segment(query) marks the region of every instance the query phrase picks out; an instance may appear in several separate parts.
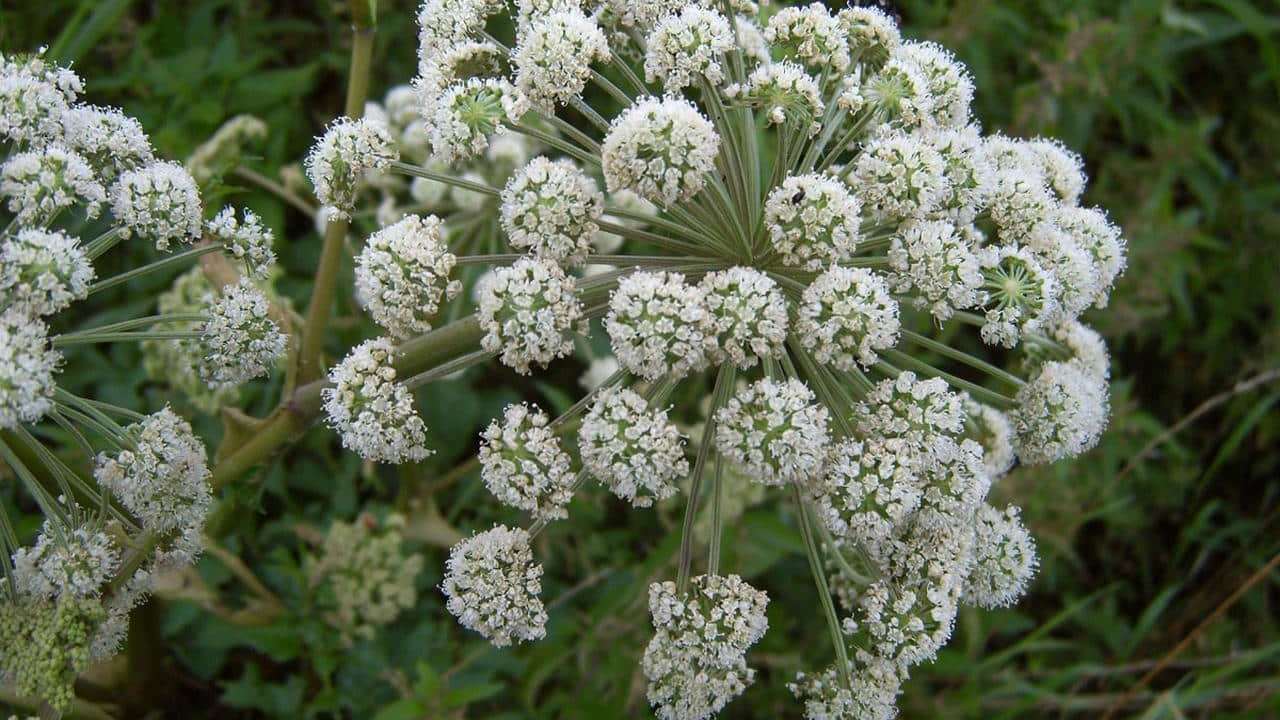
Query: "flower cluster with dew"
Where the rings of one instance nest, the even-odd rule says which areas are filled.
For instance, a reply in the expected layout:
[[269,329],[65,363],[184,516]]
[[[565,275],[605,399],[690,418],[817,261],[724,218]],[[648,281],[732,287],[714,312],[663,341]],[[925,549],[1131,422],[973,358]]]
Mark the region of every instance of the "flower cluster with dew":
[[[456,350],[421,382],[497,357],[519,373],[532,373],[569,355],[589,322],[604,330],[614,357],[593,357],[581,382],[588,395],[557,418],[528,405],[512,405],[482,436],[483,483],[499,501],[528,514],[526,535],[503,525],[457,545],[444,586],[451,613],[499,645],[540,636],[545,620],[529,540],[572,511],[573,496],[595,481],[640,509],[682,496],[692,520],[701,503],[719,499],[726,469],[771,493],[789,487],[836,645],[831,665],[799,676],[792,687],[809,717],[891,717],[901,681],[946,642],[961,605],[1006,605],[1025,592],[1035,568],[1034,546],[1014,507],[1001,512],[987,504],[988,489],[1017,463],[1046,463],[1080,454],[1096,443],[1107,418],[1107,349],[1079,318],[1101,306],[1124,266],[1124,242],[1103,211],[1080,206],[1087,185],[1080,157],[1054,140],[984,136],[969,110],[976,89],[966,68],[942,45],[903,38],[893,18],[876,8],[850,7],[833,13],[821,4],[772,7],[615,3],[591,10],[529,1],[510,11],[515,43],[489,22],[508,11],[495,3],[428,0],[421,7],[419,114],[392,121],[428,139],[429,150],[389,166],[414,188],[404,206],[429,200],[474,249],[457,252],[457,267],[490,266],[476,281],[474,347]],[[719,568],[720,527],[711,528],[706,573],[693,577],[691,522],[686,524],[675,581],[655,586],[651,604],[657,633],[642,662],[655,712],[663,718],[709,718],[752,682],[746,656],[755,634],[697,636],[687,628],[736,577]],[[665,402],[679,386],[708,388],[708,420],[687,443]],[[537,149],[480,164],[477,157],[514,139]],[[471,236],[480,207],[495,208],[501,221]],[[443,199],[464,192],[477,197],[472,205]]]
[[[134,409],[78,394],[61,379],[86,361],[76,346],[142,342],[149,361],[162,354],[176,371],[162,380],[182,384],[179,370],[194,384],[221,394],[275,369],[288,343],[279,321],[286,316],[254,282],[267,282],[274,262],[271,232],[253,212],[226,207],[207,219],[199,184],[181,164],[157,157],[141,123],[118,110],[84,103],[80,76],[36,53],[0,56],[0,338],[0,460],[44,518],[32,539],[17,533],[8,508],[0,508],[0,675],[19,692],[61,713],[71,705],[75,678],[92,662],[113,657],[125,641],[131,612],[157,588],[164,575],[189,569],[203,549],[203,529],[213,506],[209,453],[189,422],[168,406]],[[140,296],[111,322],[87,321],[76,314],[85,299],[150,275],[197,264],[201,280],[177,303]],[[130,249],[154,261],[103,276],[101,260],[111,250]],[[81,468],[48,444],[56,437],[68,437],[86,463]]]

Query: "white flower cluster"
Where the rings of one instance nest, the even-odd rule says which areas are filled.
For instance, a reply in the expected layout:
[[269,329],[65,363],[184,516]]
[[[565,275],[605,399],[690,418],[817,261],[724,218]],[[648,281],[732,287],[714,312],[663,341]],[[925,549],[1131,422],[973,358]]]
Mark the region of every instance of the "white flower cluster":
[[389,339],[379,338],[357,345],[328,375],[333,387],[322,390],[323,408],[330,426],[340,434],[344,446],[367,460],[397,464],[425,459],[432,453],[425,445],[425,425],[414,407],[412,394],[402,385],[396,383],[396,371],[393,365],[395,349]]
[[274,234],[270,228],[265,227],[257,214],[248,209],[242,210],[242,219],[237,219],[235,209],[229,206],[222,209],[206,226],[209,235],[224,246],[234,257],[242,262],[251,278],[261,279],[268,276],[276,260],[273,248]]
[[288,340],[269,315],[269,303],[261,291],[246,277],[237,284],[224,287],[219,298],[209,306],[208,318],[200,327],[200,343],[204,351],[199,371],[203,379],[217,387],[238,385],[268,373],[284,354]]
[[722,56],[734,47],[734,36],[728,20],[720,13],[692,4],[662,19],[648,38],[644,66],[647,82],[661,80],[667,92],[676,92],[694,83],[696,79],[702,79],[713,85],[719,85],[725,77],[720,63]]
[[20,223],[48,223],[60,213],[81,203],[88,218],[95,218],[106,198],[106,193],[87,161],[80,155],[56,143],[37,150],[15,154],[0,167],[0,197],[7,198],[9,209]]
[[536,109],[551,112],[556,104],[564,104],[581,94],[591,73],[590,64],[594,61],[607,62],[610,58],[609,46],[604,34],[594,20],[586,16],[581,10],[565,4],[565,9],[536,18],[522,34],[512,56],[512,62],[516,70],[516,87],[523,97]]
[[406,215],[403,219],[372,234],[356,260],[355,284],[356,290],[374,320],[393,336],[402,339],[432,330],[431,321],[439,311],[443,301],[455,297],[461,290],[461,283],[450,279],[457,258],[450,252],[442,236],[442,222],[435,216]]
[[595,182],[568,160],[551,160],[539,156],[513,174],[501,194],[501,222],[512,246],[553,262],[578,265],[585,261],[604,209],[604,199]]
[[683,377],[706,366],[709,353],[714,352],[716,328],[707,303],[707,292],[702,286],[688,284],[682,274],[667,272],[635,272],[621,279],[610,300],[605,326],[615,355],[622,366],[639,377],[654,381],[666,375]]
[[86,297],[89,285],[95,277],[95,272],[75,239],[58,230],[48,231],[33,228],[25,228],[4,239],[0,244],[0,306],[22,310],[33,316],[46,316],[64,309],[73,302]]
[[[798,673],[795,681],[787,685],[804,707],[804,717],[808,720],[893,720],[897,715],[896,701],[902,679],[897,668],[890,663],[870,655],[864,651],[859,651],[856,658],[849,661],[852,687],[845,687],[835,665],[818,674]],[[851,8],[862,10],[871,8]]]
[[775,281],[766,274],[750,267],[736,266],[729,269],[706,274],[700,284],[705,291],[706,306],[714,327],[715,339],[715,356],[727,359],[742,369],[754,367],[760,358],[778,358],[783,352],[787,336],[788,320],[785,300]]
[[1023,595],[1037,568],[1038,562],[1033,538],[1021,522],[1018,508],[1010,505],[1002,511],[990,505],[985,505],[977,511],[974,566],[967,579],[965,591],[966,601],[984,608],[1008,607]]
[[745,654],[766,632],[768,624],[765,612],[768,602],[767,594],[752,587],[736,575],[702,575],[692,578],[687,594],[678,593],[674,582],[653,583],[649,590],[649,606],[656,632],[646,649],[641,666],[648,680],[648,700],[662,720],[699,720],[717,713],[753,681],[755,672],[746,665]]
[[532,364],[545,366],[557,358],[568,355],[573,349],[572,332],[586,332],[582,306],[574,294],[574,281],[555,263],[523,256],[512,266],[497,270],[491,280],[483,286],[477,314],[480,325],[485,332],[480,344],[486,351],[498,353],[501,361],[521,374],[530,374]]
[[39,319],[30,316],[19,307],[0,310],[0,429],[10,429],[22,423],[36,422],[53,408],[53,395],[55,387],[55,374],[62,364],[62,355],[49,344],[47,325]]
[[860,205],[856,197],[841,182],[819,175],[790,176],[768,196],[765,206],[765,221],[774,249],[779,253],[784,264],[815,271],[851,257],[859,236]]
[[343,117],[333,122],[312,148],[305,160],[307,174],[314,188],[317,199],[329,209],[333,219],[346,219],[354,208],[357,194],[366,175],[385,171],[397,158],[394,144],[384,124],[371,118],[352,119]]
[[0,55],[0,138],[16,144],[38,144],[59,136],[61,118],[83,89],[82,80],[72,71],[46,63],[40,55],[7,57]]
[[792,482],[802,482],[818,473],[824,461],[829,441],[827,408],[814,402],[814,395],[805,384],[795,379],[780,381],[764,378],[737,392],[716,414],[715,440],[717,449],[734,465],[758,482],[768,485],[782,485]]
[[819,362],[828,363],[842,370],[852,370],[859,364],[867,367],[877,361],[877,351],[896,346],[900,330],[899,308],[883,278],[864,268],[834,266],[818,276],[805,290],[798,309],[797,332],[802,346],[811,351]]
[[765,40],[787,58],[796,60],[807,67],[843,73],[850,64],[849,48],[845,33],[838,20],[832,16],[821,3],[813,3],[804,7],[785,6],[770,17],[764,32]]
[[436,108],[429,122],[430,145],[437,159],[445,164],[477,156],[488,148],[490,137],[505,124],[518,120],[522,113],[517,91],[511,83],[505,80],[472,77],[449,85],[430,106]]
[[968,239],[951,222],[923,220],[904,225],[900,236],[894,238],[889,254],[893,274],[890,279],[896,292],[916,292],[914,303],[918,308],[926,309],[939,321],[946,321],[957,310],[970,308],[979,304],[983,298],[981,288],[984,282],[978,257]]
[[479,456],[482,480],[491,493],[504,504],[530,513],[536,520],[553,520],[567,518],[566,506],[571,499],[575,476],[572,470],[570,457],[561,446],[547,415],[535,406],[524,404],[512,404],[507,406],[501,419],[495,419],[483,433]]
[[1018,458],[1029,463],[1050,463],[1063,458],[1080,454],[1096,445],[1106,424],[1109,407],[1106,378],[1092,374],[1081,363],[1054,361],[1044,364],[1037,375],[1020,390],[1016,398],[1018,405],[1012,416],[1015,433],[1015,446]]
[[762,109],[769,125],[783,125],[789,123],[800,128],[805,128],[808,135],[815,134],[820,127],[818,120],[822,114],[824,107],[818,82],[798,64],[787,61],[759,65],[748,77],[745,84],[732,84],[724,90],[726,96],[750,107]]
[[900,221],[923,216],[936,209],[946,196],[949,186],[945,172],[946,166],[939,152],[918,136],[907,134],[891,134],[871,140],[857,159],[853,175],[860,198],[873,217],[883,222]]
[[189,173],[180,164],[169,161],[159,161],[147,166],[124,173],[113,188],[111,199],[112,211],[122,228],[121,232],[126,237],[136,236],[154,241],[157,249],[165,252],[173,242],[190,243],[200,236],[203,223],[201,202],[197,185]]
[[212,498],[208,482],[209,472],[205,448],[193,432],[190,424],[166,407],[125,428],[133,445],[114,454],[100,453],[95,461],[94,478],[105,488],[110,491],[127,510],[142,521],[144,527],[160,532],[200,530],[212,503]]
[[499,525],[487,531],[461,541],[451,549],[441,589],[447,599],[447,608],[463,626],[479,633],[497,647],[506,647],[513,643],[540,639],[545,636],[546,612],[540,598],[542,567],[533,558],[529,534],[524,530]]
[[600,394],[582,422],[578,437],[583,465],[615,494],[637,507],[649,507],[657,500],[664,500],[677,494],[676,481],[689,473],[689,464],[685,457],[683,438],[664,410],[651,408],[646,400],[633,390],[612,388]]
[[114,108],[106,108],[84,105],[75,105],[61,115],[63,142],[87,160],[98,172],[104,180],[109,181],[126,172],[151,164],[155,159],[150,140],[138,121]]
[[120,563],[120,553],[106,532],[86,527],[56,528],[47,520],[33,547],[18,548],[12,556],[13,580],[20,593],[28,597],[49,600],[64,596],[82,598],[100,596],[104,585],[111,579]]
[[689,101],[672,98],[662,99],[644,98],[637,101],[613,121],[601,149],[604,176],[609,193],[628,188],[649,201],[664,207],[690,199],[702,189],[719,150],[720,139],[711,122]]

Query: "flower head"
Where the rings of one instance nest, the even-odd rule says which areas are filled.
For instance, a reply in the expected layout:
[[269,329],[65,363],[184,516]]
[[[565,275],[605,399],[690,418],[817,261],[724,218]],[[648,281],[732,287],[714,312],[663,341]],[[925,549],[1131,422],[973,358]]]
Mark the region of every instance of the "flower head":
[[186,421],[166,407],[125,428],[132,445],[114,455],[100,453],[96,460],[93,477],[105,488],[110,491],[127,510],[142,521],[144,527],[160,532],[191,529],[200,530],[212,503],[206,452],[204,446]]
[[705,292],[707,310],[714,326],[716,356],[726,357],[741,369],[748,369],[754,366],[760,358],[777,358],[783,353],[788,329],[788,320],[785,300],[776,282],[763,272],[749,267],[736,266],[728,269],[707,274],[700,283]]
[[847,187],[836,180],[816,174],[789,177],[768,195],[765,205],[765,221],[773,247],[786,265],[812,270],[817,270],[850,257],[859,238],[860,203]]
[[149,139],[138,121],[114,108],[104,108],[87,105],[75,105],[61,115],[63,142],[87,160],[103,179],[109,181],[123,173],[149,164],[154,161],[154,153]]
[[521,113],[518,105],[516,89],[511,83],[503,79],[473,77],[449,86],[434,105],[433,115],[428,120],[431,147],[436,159],[446,164],[474,157],[484,152],[489,145],[489,139],[506,123],[518,120]]
[[540,598],[542,567],[533,558],[529,534],[524,530],[500,525],[461,541],[451,549],[441,588],[447,599],[447,608],[463,626],[479,633],[497,647],[505,647],[513,643],[539,639],[544,636],[547,615]]
[[645,199],[663,207],[687,200],[697,194],[706,182],[705,175],[712,170],[721,141],[712,124],[688,100],[643,98],[637,101],[614,120],[602,146],[603,171],[609,193],[629,188]]
[[835,665],[817,674],[798,673],[795,681],[787,685],[804,707],[804,717],[808,720],[893,720],[897,715],[896,701],[902,679],[897,666],[859,650],[858,655],[849,661],[852,688],[845,687]]
[[1025,462],[1036,464],[1049,463],[1064,458],[1078,455],[1095,446],[1105,426],[1108,412],[1107,386],[1105,378],[1091,374],[1079,363],[1052,361],[1044,364],[1037,375],[1020,390],[1016,398],[1018,405],[1012,416],[1015,432],[1017,456]]
[[49,343],[47,325],[17,307],[0,311],[0,429],[11,429],[22,423],[30,423],[39,420],[53,408],[53,395],[55,388],[55,375],[61,365],[62,357]]
[[714,86],[722,82],[724,75],[721,65],[721,57],[734,47],[734,35],[728,20],[720,13],[691,3],[678,12],[661,19],[648,39],[644,66],[647,82],[661,80],[667,92],[676,92],[694,83],[700,78]]
[[20,593],[29,598],[50,600],[65,596],[78,598],[99,597],[105,584],[111,579],[120,563],[120,553],[106,532],[85,526],[70,528],[55,528],[47,520],[33,548],[17,548],[12,557],[13,579]]
[[366,175],[383,171],[398,157],[394,143],[385,124],[370,118],[352,119],[344,117],[333,122],[312,148],[305,160],[307,174],[314,188],[317,199],[325,206],[334,208],[332,217],[343,220],[354,209],[357,193]]
[[859,364],[866,366],[875,363],[878,351],[893,347],[897,343],[900,330],[899,308],[883,278],[868,269],[833,266],[819,276],[805,289],[797,313],[796,330],[801,345],[812,352],[819,362],[831,364],[842,370],[852,370]]
[[203,211],[198,188],[193,178],[181,165],[170,161],[158,161],[149,165],[123,173],[111,190],[112,212],[121,226],[121,232],[125,238],[136,236],[154,241],[158,250],[166,251],[173,242],[190,243],[200,236],[203,224]]
[[820,127],[818,120],[822,115],[824,107],[817,81],[799,64],[787,60],[776,63],[761,64],[749,75],[745,84],[733,84],[725,89],[726,96],[749,107],[762,109],[765,113],[766,122],[770,125],[801,128],[809,135],[815,134]]
[[396,349],[388,339],[380,338],[364,342],[353,349],[328,375],[333,387],[322,390],[323,406],[330,426],[340,434],[344,446],[368,460],[391,463],[423,460],[432,453],[425,445],[425,425],[414,407],[412,395],[403,385],[396,383],[396,369],[392,366]]
[[516,87],[523,97],[536,109],[549,112],[558,104],[564,104],[581,95],[591,74],[590,64],[594,61],[608,61],[610,57],[608,42],[596,22],[577,8],[568,8],[535,18],[521,35],[513,54],[512,61],[516,69]]
[[355,283],[358,292],[371,316],[394,337],[401,339],[432,330],[432,321],[446,298],[454,298],[461,290],[461,283],[450,279],[456,260],[442,238],[442,222],[435,216],[406,215],[403,219],[372,234],[357,259]]
[[1038,566],[1034,540],[1021,522],[1018,507],[1011,505],[1002,510],[985,504],[976,513],[974,553],[974,566],[967,578],[964,594],[966,601],[987,609],[1012,606],[1023,595]]
[[709,353],[713,352],[716,330],[707,304],[706,291],[703,287],[686,283],[683,275],[667,272],[635,272],[621,279],[610,300],[605,326],[615,355],[623,367],[645,379],[656,380],[668,374],[681,377],[706,366]]
[[288,339],[269,315],[269,304],[264,294],[245,277],[238,284],[225,286],[219,299],[209,307],[209,318],[200,327],[200,342],[205,351],[200,370],[202,378],[216,386],[238,385],[268,373],[285,351]]
[[901,36],[895,20],[882,9],[872,6],[850,6],[839,11],[836,16],[837,21],[845,34],[849,48],[855,60],[871,68],[876,68],[885,62],[901,43]]
[[63,310],[72,302],[86,297],[89,285],[96,273],[75,239],[59,231],[46,231],[27,227],[7,237],[0,246],[0,305],[11,308],[21,308],[34,316],[44,316]]
[[650,507],[653,502],[674,496],[677,491],[676,481],[689,473],[689,465],[685,457],[683,438],[664,410],[650,408],[646,400],[634,391],[625,388],[608,390],[600,394],[582,422],[579,439],[583,465],[616,495],[639,507]]
[[901,134],[889,134],[870,141],[857,159],[853,174],[853,186],[872,216],[882,221],[899,221],[923,216],[935,210],[946,197],[949,189],[945,163],[939,152],[926,142],[913,135]]
[[265,278],[269,273],[276,260],[273,248],[274,235],[270,228],[264,227],[258,215],[247,208],[242,210],[242,220],[237,219],[235,209],[229,206],[222,209],[206,226],[210,235],[218,240],[232,255],[243,263],[250,276],[258,279]]
[[894,238],[888,255],[893,273],[889,279],[897,292],[915,291],[915,306],[926,309],[940,322],[950,318],[956,310],[977,306],[982,298],[981,288],[984,281],[978,257],[965,236],[952,223],[945,221],[918,221],[903,225],[898,237]]
[[764,378],[738,392],[716,414],[715,438],[717,449],[733,464],[759,482],[769,485],[783,485],[790,482],[802,482],[814,477],[822,468],[829,440],[827,428],[829,413],[825,407],[814,402],[814,395],[801,381],[793,379],[780,381]]
[[512,246],[550,261],[580,264],[585,260],[604,208],[604,199],[595,182],[569,160],[551,160],[538,156],[512,175],[501,195],[501,221]]
[[811,490],[819,516],[834,537],[858,543],[874,556],[879,555],[881,546],[890,539],[904,520],[920,506],[923,482],[920,468],[905,441],[900,438],[875,438],[867,441],[845,440],[831,450],[824,475],[811,484]]
[[830,14],[822,4],[816,2],[804,7],[786,6],[771,16],[765,30],[765,39],[787,59],[793,59],[812,69],[820,71],[828,69],[841,74],[850,65],[849,48],[845,33],[838,20]]
[[495,419],[483,433],[480,451],[481,477],[489,491],[503,503],[528,512],[541,521],[567,518],[565,507],[572,498],[574,477],[569,456],[563,449],[546,414],[536,407],[525,404],[512,404],[507,406],[501,419]]
[[106,197],[106,193],[87,161],[79,154],[61,145],[50,145],[38,150],[14,154],[0,169],[0,197],[8,198],[8,207],[21,223],[46,223],[62,212],[81,203],[87,218],[95,218]]
[[480,344],[486,351],[500,353],[500,361],[522,374],[529,374],[532,363],[545,366],[557,358],[568,355],[573,349],[571,334],[576,331],[585,332],[582,306],[574,294],[574,281],[556,265],[548,261],[524,257],[511,266],[497,270],[491,281],[485,284],[479,303],[478,320],[485,334]]

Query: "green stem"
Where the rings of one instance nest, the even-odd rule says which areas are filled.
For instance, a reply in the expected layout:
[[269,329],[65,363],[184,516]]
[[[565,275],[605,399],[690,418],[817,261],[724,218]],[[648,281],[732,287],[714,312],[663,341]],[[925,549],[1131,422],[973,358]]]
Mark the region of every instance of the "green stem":
[[396,161],[391,164],[391,169],[414,177],[420,177],[471,191],[496,197],[500,195],[501,191],[486,184],[475,182],[444,174],[434,172],[423,167],[400,161]]
[[88,288],[89,295],[117,286],[138,277],[165,269],[222,249],[220,245],[212,244],[203,245],[175,254],[141,267],[99,281]]
[[197,331],[137,331],[135,332],[91,333],[86,332],[74,335],[58,336],[52,339],[51,343],[53,347],[65,347],[74,345],[153,340],[188,340],[200,338],[201,334]]
[[207,320],[207,316],[201,313],[175,313],[167,315],[156,315],[143,317],[77,331],[57,336],[64,338],[103,333],[129,330],[154,324],[170,322],[203,322]]
[[716,425],[715,414],[727,399],[733,386],[736,368],[732,363],[726,363],[721,365],[717,374],[712,396],[712,401],[706,421],[692,476],[683,522],[677,579],[677,592],[682,595],[686,592],[689,583],[693,545],[693,526],[698,507],[701,484],[707,458],[714,441],[714,433]]
[[[932,377],[940,377],[959,390],[966,391],[988,403],[1002,409],[1010,409],[1017,406],[1016,400],[936,368],[931,365],[900,351],[889,349],[882,352],[885,358]],[[900,372],[897,368],[883,361],[878,363],[876,367],[894,375]]]
[[122,232],[120,227],[116,226],[108,230],[96,238],[84,247],[84,254],[90,261],[95,260],[116,245],[122,240]]
[[1018,388],[1025,386],[1026,382],[1006,371],[969,354],[932,339],[906,329],[901,332],[906,339],[943,356],[957,361],[981,371]]
[[839,619],[835,608],[814,537],[811,514],[798,485],[793,485],[793,493],[799,515],[801,529],[812,574],[821,601],[837,659],[837,665],[842,682],[848,690],[852,693],[852,681],[846,647]]
[[[303,329],[297,382],[306,383],[320,376],[323,370],[322,355],[324,340],[333,305],[343,248],[349,225],[347,220],[331,218],[327,224],[318,265],[314,276],[312,292]],[[371,14],[372,4],[367,0],[351,0],[350,4],[353,20],[353,38],[344,115],[356,120],[362,117],[367,96],[375,34],[375,26]]]

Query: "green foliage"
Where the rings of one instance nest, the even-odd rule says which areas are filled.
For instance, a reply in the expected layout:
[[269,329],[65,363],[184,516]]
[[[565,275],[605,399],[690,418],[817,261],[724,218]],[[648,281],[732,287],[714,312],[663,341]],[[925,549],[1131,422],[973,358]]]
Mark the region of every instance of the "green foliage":
[[[1084,202],[1108,208],[1130,241],[1130,262],[1108,309],[1093,316],[1114,350],[1113,420],[1101,446],[1076,462],[1016,471],[993,490],[995,503],[1017,502],[1037,540],[1043,564],[1028,599],[1012,610],[965,613],[938,663],[915,670],[902,703],[904,717],[1095,717],[1116,703],[1123,716],[1242,718],[1280,715],[1280,642],[1274,573],[1201,631],[1196,626],[1279,550],[1280,381],[1231,394],[1237,383],[1280,365],[1280,12],[1267,0],[959,0],[911,0],[900,7],[909,34],[936,39],[955,50],[976,75],[978,115],[987,127],[1020,136],[1055,135],[1088,158],[1092,183]],[[245,487],[233,488],[214,526],[215,540],[249,566],[281,603],[273,610],[213,554],[161,602],[162,620],[153,627],[135,624],[133,645],[164,642],[155,676],[131,679],[129,694],[117,697],[132,718],[153,707],[182,708],[183,717],[592,718],[640,715],[645,703],[637,663],[651,630],[645,605],[647,584],[673,575],[682,505],[660,505],[655,512],[634,513],[605,493],[587,491],[570,507],[571,520],[538,537],[536,552],[547,564],[548,638],[539,644],[499,652],[455,625],[437,590],[447,546],[461,535],[511,517],[485,497],[473,467],[455,465],[472,454],[476,433],[511,400],[526,398],[557,409],[581,369],[566,361],[533,383],[499,368],[436,385],[419,402],[439,453],[418,467],[375,468],[340,450],[333,435],[315,432]],[[121,106],[142,121],[163,153],[183,158],[233,114],[254,113],[272,129],[245,165],[271,177],[302,156],[314,136],[341,107],[349,22],[331,2],[52,0],[0,11],[0,45],[6,52],[45,44],[91,79],[90,101]],[[746,509],[724,538],[724,564],[771,593],[770,631],[750,656],[760,671],[756,684],[723,717],[768,718],[797,716],[784,684],[798,669],[825,666],[830,654],[790,505],[767,503]],[[406,542],[426,558],[416,581],[419,603],[372,638],[347,645],[325,618],[302,564],[322,528],[354,518],[372,502],[407,515]],[[305,299],[320,244],[309,219],[260,190],[235,187],[230,190],[275,228],[283,267],[282,293]],[[135,348],[118,348],[64,382],[84,395],[154,405],[181,400],[147,381]],[[379,2],[373,95],[411,78],[416,60],[412,2]],[[335,328],[343,347],[371,334],[343,298]],[[123,317],[131,292],[95,297],[102,323]],[[1189,646],[1144,688],[1135,685],[1161,657],[1193,633]],[[1227,394],[1183,428],[1177,423],[1221,392]],[[206,416],[197,428],[212,439],[221,432],[217,418]],[[0,502],[15,503],[13,484],[0,483]],[[250,411],[266,412],[271,389]],[[34,512],[18,531],[35,532]],[[154,291],[173,278],[147,278]]]

